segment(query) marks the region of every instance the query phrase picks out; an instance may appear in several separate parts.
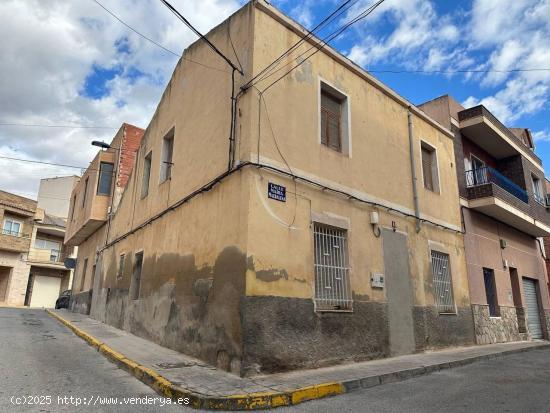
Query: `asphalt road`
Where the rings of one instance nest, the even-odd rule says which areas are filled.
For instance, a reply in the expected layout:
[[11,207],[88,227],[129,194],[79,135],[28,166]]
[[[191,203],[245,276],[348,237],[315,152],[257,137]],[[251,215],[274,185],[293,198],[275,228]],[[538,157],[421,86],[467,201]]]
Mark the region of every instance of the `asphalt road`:
[[[0,308],[0,412],[127,412],[190,412],[195,410],[181,406],[160,406],[161,398],[154,391],[114,365],[42,310]],[[465,412],[477,413],[504,412],[550,412],[550,350],[536,350],[478,363],[409,380],[377,387],[331,398],[308,402],[291,408],[277,409],[273,412],[400,412],[442,412],[446,413]],[[115,406],[100,404],[115,397],[120,404]],[[125,405],[133,398],[140,398],[141,404]],[[155,405],[144,405],[148,396],[151,403],[156,398]],[[84,405],[92,400],[92,406]]]

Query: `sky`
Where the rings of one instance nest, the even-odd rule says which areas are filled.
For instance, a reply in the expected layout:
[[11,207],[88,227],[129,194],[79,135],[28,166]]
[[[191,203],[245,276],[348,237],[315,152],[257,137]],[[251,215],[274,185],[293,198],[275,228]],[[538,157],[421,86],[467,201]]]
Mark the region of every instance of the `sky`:
[[[157,0],[97,0],[122,20],[164,48],[152,44],[123,25],[93,0],[0,0],[0,125],[0,156],[86,167],[97,150],[89,144],[93,140],[110,141],[123,121],[145,128],[152,115],[182,51],[197,37]],[[416,105],[447,93],[466,106],[483,104],[507,126],[530,128],[536,140],[536,152],[550,169],[550,161],[550,0],[385,0],[375,11],[332,41],[331,45]],[[79,174],[79,169],[11,161],[0,158],[0,189],[30,197],[36,196],[40,178]],[[221,22],[245,3],[238,0],[172,0],[172,4],[202,32],[206,32]],[[341,4],[344,0],[272,0],[271,3],[308,28],[312,28]],[[323,37],[370,6],[374,0],[353,0],[353,6],[318,35]],[[48,125],[78,125],[87,128],[25,127],[5,124]],[[496,70],[488,73],[433,73],[437,71],[450,72]],[[515,69],[549,69],[520,72],[509,71]],[[410,73],[383,73],[384,69]]]

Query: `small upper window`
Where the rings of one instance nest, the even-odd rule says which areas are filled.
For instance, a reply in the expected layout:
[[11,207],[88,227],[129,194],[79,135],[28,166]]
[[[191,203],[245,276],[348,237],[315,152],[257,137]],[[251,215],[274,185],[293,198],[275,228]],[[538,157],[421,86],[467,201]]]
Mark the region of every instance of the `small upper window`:
[[321,143],[340,152],[342,147],[341,142],[341,119],[342,105],[340,100],[322,90],[321,95]]
[[97,195],[111,195],[111,189],[113,177],[114,165],[111,163],[101,162],[100,165],[99,177],[97,191]]
[[11,219],[5,219],[3,225],[2,233],[6,235],[19,236],[21,227],[21,222],[16,221]]
[[163,140],[163,144],[161,161],[160,174],[160,183],[161,183],[171,178],[171,172],[173,163],[172,160],[173,155],[174,135],[174,130],[172,129],[169,133]]
[[336,151],[349,154],[349,149],[348,116],[348,100],[346,96],[340,92],[325,83],[321,83],[320,98],[320,137],[321,143]]
[[421,146],[422,169],[423,177],[424,187],[429,190],[435,192],[439,192],[439,184],[437,167],[437,163],[436,152],[434,148],[423,142],[422,141]]
[[152,152],[150,152],[145,156],[144,161],[142,180],[141,197],[143,198],[147,196],[148,195],[150,176],[151,166],[152,156]]
[[86,178],[84,185],[84,187],[82,199],[82,207],[84,207],[85,206],[88,189],[89,178]]
[[76,207],[76,193],[73,197],[72,207],[71,212],[71,221],[74,220],[74,215]]
[[532,183],[534,196],[535,200],[539,203],[544,204],[543,192],[542,191],[541,180],[537,177],[538,176],[532,175]]
[[121,254],[119,258],[119,263],[117,275],[117,278],[121,278],[122,277],[124,272],[125,258],[125,254]]

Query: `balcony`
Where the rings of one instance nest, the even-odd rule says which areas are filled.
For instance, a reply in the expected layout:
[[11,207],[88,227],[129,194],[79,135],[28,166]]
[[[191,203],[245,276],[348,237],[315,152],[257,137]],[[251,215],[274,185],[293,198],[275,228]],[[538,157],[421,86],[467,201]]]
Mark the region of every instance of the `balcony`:
[[517,137],[490,112],[483,105],[480,105],[458,112],[459,122],[461,133],[487,152],[496,159],[502,159],[520,154],[527,158],[533,163],[541,167],[542,162],[531,149],[525,146],[521,140]]
[[522,188],[494,169],[489,167],[485,167],[474,170],[466,171],[465,175],[468,203],[468,207],[483,213],[535,237],[550,236],[550,219],[544,207],[537,202],[531,201],[527,192]]
[[0,249],[5,250],[17,252],[27,252],[30,245],[30,240],[31,238],[29,234],[2,229],[0,236]]
[[64,261],[67,255],[61,251],[52,249],[48,249],[30,248],[27,259],[29,263],[35,266],[39,266],[51,268],[64,268]]

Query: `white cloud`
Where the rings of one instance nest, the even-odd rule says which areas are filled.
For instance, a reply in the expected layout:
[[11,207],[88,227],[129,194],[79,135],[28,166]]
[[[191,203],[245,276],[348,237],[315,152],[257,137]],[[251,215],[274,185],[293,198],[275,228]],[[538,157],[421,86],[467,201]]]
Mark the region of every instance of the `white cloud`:
[[550,129],[545,129],[547,130],[544,130],[532,132],[533,139],[537,142],[546,141],[550,141]]
[[[462,49],[456,47],[460,38],[460,29],[448,18],[438,15],[432,3],[428,1],[416,0],[405,1],[389,0],[380,5],[376,10],[359,24],[356,29],[361,40],[350,48],[347,56],[357,63],[367,67],[380,63],[397,63],[400,67],[404,66],[409,69],[440,69],[444,63],[447,70],[456,66],[461,61],[453,56],[457,57],[463,53]],[[345,20],[352,18],[368,7],[372,2],[365,0],[358,3],[350,9]],[[380,30],[385,31],[389,27],[394,29],[384,35],[379,35]]]
[[[5,40],[0,43],[0,97],[0,122],[10,123],[102,125],[118,127],[124,121],[146,127],[177,61],[176,57],[149,43],[122,25],[92,1],[69,2],[60,0],[41,1],[37,0],[2,0],[0,4],[0,37]],[[86,166],[95,151],[88,143],[94,139],[110,140],[116,130],[0,127],[0,155]],[[151,0],[136,2],[131,0],[105,1],[106,6],[130,25],[171,50],[180,53],[197,38],[159,2]],[[240,6],[238,0],[212,0],[190,1],[174,0],[173,5],[184,14],[204,33],[225,19]],[[23,189],[32,194],[38,188],[40,170],[46,175],[73,173],[73,170],[36,166],[2,160],[0,164],[1,172],[0,189],[11,191]],[[98,99],[91,99],[82,94],[86,78],[95,66],[105,68],[121,68],[121,72],[107,84],[108,94]],[[128,53],[118,52],[116,43],[127,39]],[[145,77],[129,78],[130,70],[145,73]]]

